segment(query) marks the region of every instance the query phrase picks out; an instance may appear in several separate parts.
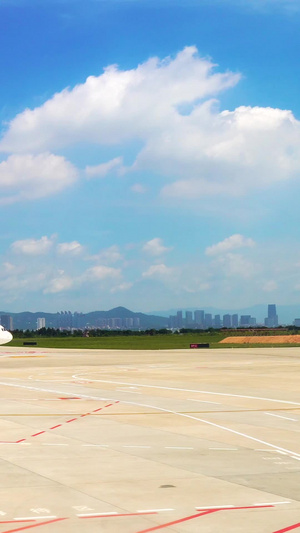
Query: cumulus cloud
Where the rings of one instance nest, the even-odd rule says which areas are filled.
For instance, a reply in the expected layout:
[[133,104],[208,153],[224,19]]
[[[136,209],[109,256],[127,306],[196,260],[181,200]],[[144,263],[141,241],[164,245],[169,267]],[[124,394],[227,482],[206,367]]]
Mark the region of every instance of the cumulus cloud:
[[62,292],[69,290],[73,288],[73,282],[72,278],[66,275],[59,275],[61,276],[51,279],[50,281],[46,288],[43,290],[44,294],[54,294]]
[[31,256],[44,255],[49,252],[53,245],[53,239],[46,236],[44,236],[40,239],[30,239],[18,240],[11,244],[11,249],[14,253],[27,255]]
[[117,245],[113,245],[109,247],[109,248],[101,250],[98,254],[91,256],[89,259],[99,262],[102,264],[110,264],[115,263],[121,260],[122,260],[123,257]]
[[153,256],[158,256],[163,254],[171,250],[173,248],[169,248],[163,245],[163,242],[161,238],[155,238],[145,243],[143,247],[143,251]]
[[105,265],[100,265],[91,268],[87,270],[83,276],[83,280],[90,281],[96,281],[110,279],[115,279],[120,277],[121,275],[121,270],[113,267],[103,266]]
[[115,65],[108,67],[99,77],[91,76],[84,83],[56,94],[42,106],[32,110],[27,109],[11,121],[0,145],[0,150],[11,152],[38,151],[47,150],[82,141],[89,141],[104,144],[115,144],[134,139],[147,139],[150,135],[155,134],[169,123],[171,129],[180,118],[177,108],[180,104],[190,103],[218,93],[225,88],[234,86],[241,77],[230,72],[218,73],[213,71],[214,66],[211,61],[198,57],[196,47],[187,47],[174,58],[167,58],[161,61],[157,58],[152,58],[134,69],[126,71],[119,70]]
[[129,282],[124,282],[112,288],[110,292],[113,293],[121,292],[129,290],[133,285],[133,283]]
[[142,277],[147,278],[156,278],[161,279],[165,278],[169,276],[173,273],[173,269],[169,267],[168,267],[164,264],[156,264],[158,265],[154,265],[150,266],[148,270],[142,273]]
[[102,178],[104,177],[113,170],[117,169],[120,173],[122,170],[123,158],[121,157],[117,157],[105,163],[100,164],[96,166],[87,166],[85,169],[85,173],[88,178],[93,178],[95,177]]
[[205,255],[212,256],[227,253],[233,250],[245,247],[254,247],[255,243],[253,239],[245,237],[239,234],[235,234],[220,242],[205,249]]
[[22,200],[30,200],[45,197],[57,193],[61,191],[75,182],[78,176],[76,168],[62,156],[58,156],[48,153],[43,153],[35,156],[28,154],[25,155],[17,154],[9,156],[7,160],[0,163],[0,179],[1,195],[0,204],[7,204]]
[[77,255],[81,254],[83,252],[84,248],[80,243],[76,241],[71,241],[73,242],[65,243],[59,243],[57,247],[57,250],[59,254],[64,255],[66,254]]
[[[96,166],[87,166],[84,173],[88,177],[103,177],[114,170],[120,173],[152,171],[169,182],[162,185],[161,193],[164,198],[194,199],[209,195],[241,195],[252,189],[268,188],[276,183],[299,177],[300,168],[300,123],[289,110],[244,106],[239,107],[231,111],[220,111],[216,97],[224,90],[236,86],[241,76],[231,72],[217,72],[212,61],[199,57],[196,47],[191,46],[184,49],[173,58],[152,58],[131,70],[123,71],[116,66],[108,66],[100,76],[90,76],[84,83],[56,94],[43,105],[32,110],[28,109],[16,116],[9,124],[0,144],[0,150],[22,154],[59,149],[79,142],[121,146],[123,150],[131,141],[138,146],[135,160],[131,166],[124,168],[121,156]],[[20,170],[13,172],[22,197],[41,197],[61,190],[76,179],[76,169],[63,159],[48,153],[45,157],[57,165],[58,171],[50,171],[40,176],[42,166],[44,170],[49,166],[28,155],[13,155],[8,161],[11,168],[21,157],[28,158],[34,168],[25,174],[25,184],[22,188],[24,176]],[[134,184],[132,190],[138,193],[144,192],[143,184]],[[12,186],[13,180],[8,177],[7,181]],[[5,163],[2,172],[7,172]],[[22,161],[17,168],[23,168]]]

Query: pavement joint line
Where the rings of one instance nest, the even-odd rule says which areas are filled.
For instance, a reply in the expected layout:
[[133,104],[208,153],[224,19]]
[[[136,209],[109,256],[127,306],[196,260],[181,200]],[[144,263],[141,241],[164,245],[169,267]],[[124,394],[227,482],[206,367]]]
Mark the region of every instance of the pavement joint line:
[[[189,415],[147,404],[143,404],[135,402],[122,400],[122,403],[125,403],[129,405],[137,405],[140,407],[145,407],[178,416],[182,416],[214,427],[234,434],[270,447],[274,449],[284,451],[291,455],[300,457],[300,454],[273,444],[232,429],[225,426]],[[0,382],[0,385],[9,386],[31,390],[37,390],[40,392],[67,394],[66,392],[49,389],[45,389],[12,383]],[[103,398],[82,394],[78,394],[82,398],[87,398],[105,401],[113,400],[116,404],[121,402],[113,398]],[[300,405],[298,402],[293,402],[262,398],[249,396],[252,399],[258,399],[296,405]],[[240,397],[247,398],[247,396],[227,394],[223,393],[212,393],[219,395],[225,395],[233,397]],[[155,386],[151,388],[163,389],[164,387]],[[192,391],[195,392],[209,393],[206,391]],[[130,383],[130,385],[135,385],[137,384]],[[174,389],[177,390],[186,390],[184,389]],[[100,380],[102,382],[106,382],[108,381]],[[151,387],[150,385],[145,387]]]
[[[105,380],[91,380],[94,382],[98,382],[114,384],[126,385],[142,387],[147,388],[151,388],[167,390],[173,390],[185,392],[192,392],[200,394],[206,394],[222,396],[236,397],[249,399],[269,401],[272,402],[282,403],[296,405],[300,406],[299,402],[286,401],[275,399],[260,397],[223,393],[207,391],[202,391],[191,389],[186,389],[171,387],[167,387],[141,384],[124,382],[120,382]],[[84,381],[92,382],[87,378],[82,378],[75,375],[71,375],[73,379],[80,379]]]
[[294,419],[289,417],[285,417],[280,415],[278,415],[271,413],[266,412],[263,414],[267,415],[283,419],[294,421],[298,421],[298,419]]
[[[50,430],[53,430],[59,427],[61,427],[65,424],[78,420],[80,418],[74,418],[66,421],[62,424],[57,424],[57,425],[50,428],[47,429],[49,430],[43,430],[37,433],[31,435],[30,437],[35,437],[45,433]],[[115,404],[119,403],[119,401],[115,401],[112,403],[108,404],[103,407],[106,408],[113,406]],[[13,444],[18,444],[22,443],[28,439],[21,439],[17,441]],[[82,414],[81,417],[84,417],[89,415],[92,413],[85,413],[87,414]]]

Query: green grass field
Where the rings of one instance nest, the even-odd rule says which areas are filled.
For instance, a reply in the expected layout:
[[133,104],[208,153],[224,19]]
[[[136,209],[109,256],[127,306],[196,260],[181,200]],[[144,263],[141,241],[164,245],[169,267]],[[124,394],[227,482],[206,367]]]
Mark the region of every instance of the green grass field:
[[157,350],[180,349],[189,349],[190,343],[209,343],[211,349],[220,348],[235,348],[262,347],[266,348],[275,346],[280,347],[294,347],[300,345],[278,344],[267,345],[258,343],[249,345],[241,344],[218,344],[226,335],[219,333],[213,333],[211,334],[192,334],[170,335],[138,336],[132,336],[128,337],[124,336],[108,337],[93,337],[87,338],[79,337],[41,338],[15,339],[7,346],[23,347],[23,342],[37,342],[36,347],[43,348],[82,349],[95,349],[138,350]]

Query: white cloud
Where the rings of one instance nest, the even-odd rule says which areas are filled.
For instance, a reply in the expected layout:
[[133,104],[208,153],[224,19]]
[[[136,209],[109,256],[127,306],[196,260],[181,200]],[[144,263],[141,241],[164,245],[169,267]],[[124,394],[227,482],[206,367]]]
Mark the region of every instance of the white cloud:
[[62,156],[58,156],[48,153],[43,153],[36,156],[30,155],[10,155],[7,160],[0,163],[0,179],[1,195],[0,204],[8,204],[23,200],[30,200],[45,197],[57,193],[61,191],[75,182],[78,176],[76,168]]
[[222,254],[229,252],[233,250],[245,247],[254,247],[255,243],[252,238],[247,238],[242,235],[238,234],[234,234],[220,242],[205,249],[205,255],[212,256]]
[[278,284],[273,280],[271,280],[267,282],[262,286],[263,291],[268,292],[272,292],[278,289]]
[[114,279],[119,278],[121,274],[121,270],[113,267],[103,266],[104,265],[100,265],[91,268],[87,270],[83,276],[83,279],[87,281],[96,281],[110,279]]
[[104,177],[113,170],[117,170],[116,169],[120,172],[122,171],[123,158],[121,157],[117,157],[105,163],[100,164],[96,166],[87,166],[85,169],[85,173],[88,178],[92,178],[96,177],[100,178]]
[[129,290],[133,285],[133,283],[129,282],[124,282],[112,288],[110,292],[113,293],[121,292]]
[[259,272],[259,268],[257,264],[247,259],[240,254],[232,253],[227,253],[224,255],[220,255],[217,257],[216,272],[222,267],[222,275],[219,277],[229,277],[247,279],[253,278],[258,276]]
[[150,266],[148,270],[142,273],[143,278],[154,278],[163,279],[170,276],[173,272],[173,269],[163,264],[156,264],[158,265],[154,265]]
[[71,241],[73,242],[66,243],[62,243],[58,244],[57,249],[59,254],[64,255],[66,254],[77,255],[81,254],[83,252],[84,248],[80,243],[76,241]]
[[49,252],[53,245],[53,239],[46,236],[44,236],[40,239],[28,239],[15,241],[11,246],[11,249],[14,253],[27,255],[31,256],[44,255]]
[[173,248],[169,247],[169,248],[164,246],[161,238],[155,238],[145,243],[143,247],[143,251],[153,256],[158,256],[163,254],[171,250]]
[[162,128],[178,126],[181,118],[176,108],[179,104],[191,103],[218,93],[225,88],[234,86],[241,76],[229,72],[223,73],[213,73],[213,65],[209,60],[198,57],[196,47],[187,47],[174,58],[167,58],[161,61],[157,58],[152,58],[132,70],[122,71],[115,66],[110,66],[98,77],[90,76],[85,83],[56,94],[42,106],[33,110],[27,109],[10,122],[8,129],[0,145],[0,150],[11,152],[38,151],[47,150],[83,141],[104,144],[115,144],[134,139],[148,139],[150,134],[155,136]]
[[66,275],[60,275],[59,277],[51,279],[48,285],[44,290],[43,292],[46,294],[53,294],[63,292],[69,290],[73,288],[73,282],[72,278]]
[[117,245],[113,245],[109,247],[109,248],[101,250],[98,254],[92,256],[88,259],[94,260],[101,263],[102,264],[110,264],[115,263],[123,259],[123,257]]
[[[169,181],[162,186],[161,195],[169,199],[193,199],[208,195],[241,195],[252,189],[268,188],[277,183],[298,178],[300,171],[300,122],[296,120],[291,111],[269,108],[242,106],[232,111],[220,111],[215,97],[222,91],[236,85],[241,76],[230,72],[220,73],[215,71],[213,62],[198,56],[196,47],[187,47],[175,57],[162,60],[153,57],[133,70],[122,71],[116,66],[110,66],[99,77],[91,76],[84,83],[56,94],[43,105],[32,110],[27,109],[18,115],[9,123],[0,145],[0,150],[8,152],[34,153],[83,142],[97,143],[101,145],[120,145],[126,149],[130,141],[142,146],[132,167],[122,167],[122,158],[118,157],[100,165],[86,167],[85,174],[89,177],[102,177],[115,169],[119,173],[152,171]],[[25,184],[22,189],[22,162],[18,165],[19,171],[13,171],[19,191],[4,201],[13,201],[17,198],[41,197],[61,190],[75,180],[77,175],[76,169],[62,158],[47,153],[45,157],[58,165],[58,172],[46,171],[49,165],[34,161],[34,168],[25,173]],[[134,184],[131,189],[138,194],[144,192],[144,184]],[[11,167],[18,156],[9,157]],[[40,176],[41,165],[46,173]],[[10,177],[6,182],[12,184]]]

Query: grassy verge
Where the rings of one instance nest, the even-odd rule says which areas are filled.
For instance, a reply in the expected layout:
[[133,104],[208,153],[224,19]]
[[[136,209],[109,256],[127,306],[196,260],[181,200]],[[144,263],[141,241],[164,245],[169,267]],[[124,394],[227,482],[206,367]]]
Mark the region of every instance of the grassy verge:
[[218,344],[226,335],[218,333],[198,335],[200,334],[167,335],[116,337],[94,337],[87,338],[75,337],[45,338],[15,339],[7,346],[23,347],[23,342],[36,342],[38,348],[82,349],[145,350],[189,349],[190,343],[209,343],[211,349],[220,348],[247,348],[294,347],[300,346],[299,344],[275,344],[270,345],[257,343],[253,344]]
[[23,342],[36,342],[39,348],[87,349],[95,349],[138,350],[145,350],[188,349],[191,343],[209,343],[212,347],[218,343],[224,336],[220,334],[206,335],[200,335],[187,334],[183,335],[168,335],[117,337],[98,337],[83,338],[79,337],[69,338],[43,338],[15,339],[8,345],[11,346],[23,347]]

